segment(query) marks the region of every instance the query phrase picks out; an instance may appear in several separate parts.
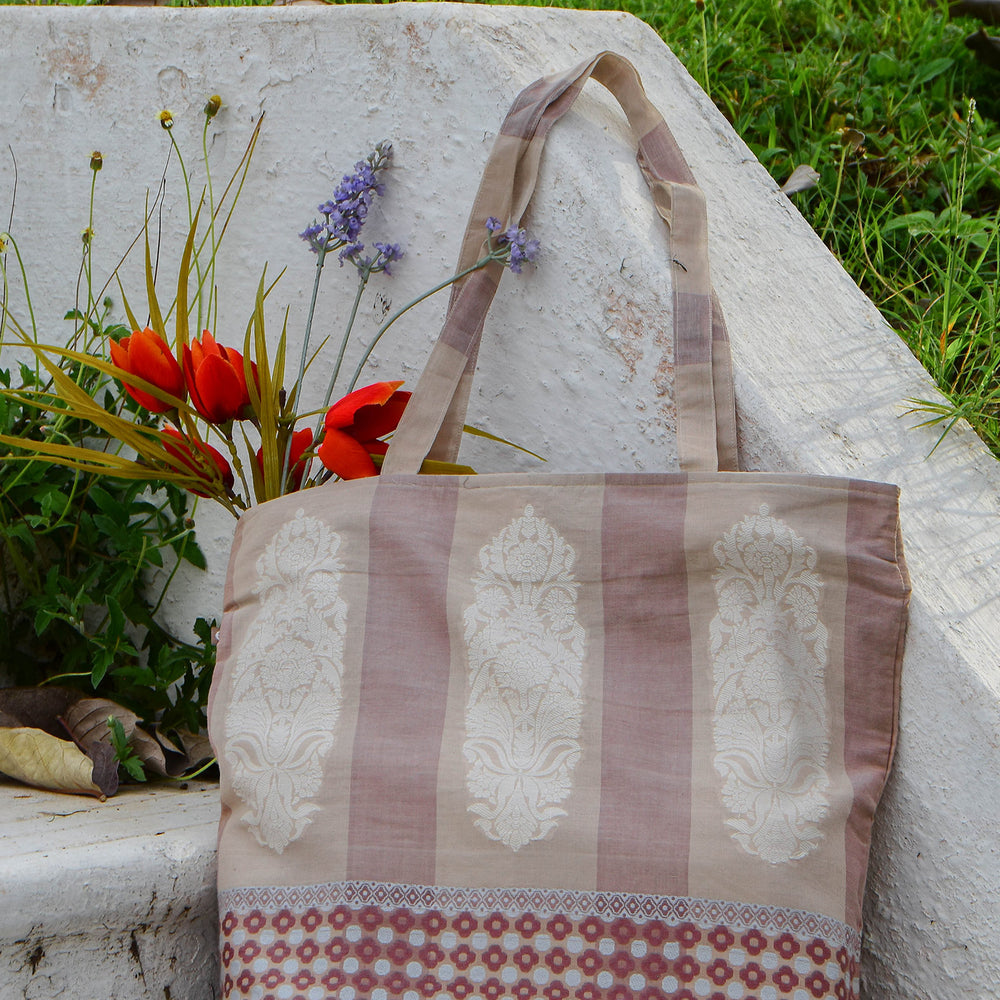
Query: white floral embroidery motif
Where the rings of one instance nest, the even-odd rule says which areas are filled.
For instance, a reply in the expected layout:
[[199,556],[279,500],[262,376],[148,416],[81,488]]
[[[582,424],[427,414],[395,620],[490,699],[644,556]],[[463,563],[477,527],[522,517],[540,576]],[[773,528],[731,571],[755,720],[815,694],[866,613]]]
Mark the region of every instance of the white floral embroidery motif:
[[710,646],[714,667],[714,767],[722,779],[722,800],[733,818],[726,821],[734,840],[748,853],[774,865],[801,858],[816,848],[824,836],[817,825],[827,816],[829,779],[826,770],[829,742],[824,674],[828,657],[828,631],[818,616],[822,581],[816,570],[816,552],[763,505],[757,515],[748,515],[723,536],[712,549],[720,567],[713,574],[719,611],[710,624]]
[[319,806],[309,801],[318,791],[322,778],[322,762],[332,748],[341,706],[346,605],[339,595],[342,565],[336,556],[342,540],[321,521],[298,510],[295,519],[284,525],[257,561],[259,612],[238,653],[232,697],[225,716],[225,755],[233,769],[233,789],[248,808],[243,820],[260,843],[281,854],[287,845],[299,837]]
[[465,636],[469,656],[470,684],[466,713],[467,787],[473,802],[468,808],[481,832],[515,851],[552,831],[566,811],[557,805],[570,795],[572,774],[582,750],[578,741],[582,711],[582,669],[586,634],[575,618],[578,585],[570,571],[576,558],[573,548],[527,505],[522,516],[516,518],[479,552],[481,570],[474,579],[475,602],[464,612]]

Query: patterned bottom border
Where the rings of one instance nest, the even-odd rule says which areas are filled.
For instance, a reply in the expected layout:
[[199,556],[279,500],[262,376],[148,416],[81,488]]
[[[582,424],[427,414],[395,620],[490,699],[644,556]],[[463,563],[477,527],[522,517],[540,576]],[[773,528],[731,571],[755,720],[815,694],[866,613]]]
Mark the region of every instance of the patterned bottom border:
[[220,893],[223,997],[233,1000],[503,1000],[857,1000],[858,931],[832,919],[796,910],[675,897],[527,889],[467,889],[350,882],[311,886],[228,890]]

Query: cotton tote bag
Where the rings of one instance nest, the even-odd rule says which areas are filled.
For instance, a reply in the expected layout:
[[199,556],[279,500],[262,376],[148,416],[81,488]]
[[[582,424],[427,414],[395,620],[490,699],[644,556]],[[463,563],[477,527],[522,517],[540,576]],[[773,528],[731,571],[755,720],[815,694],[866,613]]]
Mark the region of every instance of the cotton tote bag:
[[591,77],[613,92],[631,122],[653,206],[669,227],[674,270],[675,382],[681,474],[418,476],[424,458],[454,460],[485,314],[499,282],[499,268],[476,272],[463,282],[377,478],[341,483],[269,502],[241,518],[231,557],[210,722],[223,783],[218,874],[224,997],[362,1000],[453,998],[797,1000],[857,998],[862,903],[872,819],[892,757],[908,584],[900,545],[896,487],[847,479],[738,471],[729,343],[709,281],[705,201],[673,138],[626,59],[606,52],[568,73],[536,81],[517,98],[500,131],[475,203],[460,264],[476,260],[489,215],[516,226],[531,199],[545,137]]

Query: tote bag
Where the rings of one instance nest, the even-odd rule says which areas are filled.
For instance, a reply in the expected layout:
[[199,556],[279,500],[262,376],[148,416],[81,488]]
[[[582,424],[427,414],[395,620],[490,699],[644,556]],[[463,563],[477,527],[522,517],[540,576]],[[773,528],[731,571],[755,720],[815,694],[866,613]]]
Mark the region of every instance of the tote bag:
[[630,62],[605,52],[565,75],[540,80],[521,93],[501,128],[472,213],[460,265],[477,260],[488,216],[517,225],[533,193],[544,137],[591,77],[613,92],[629,118],[654,208],[669,226],[674,269],[675,391],[682,472],[670,474],[419,476],[425,457],[454,461],[486,311],[499,283],[499,267],[472,273],[454,294],[445,326],[389,449],[381,476],[314,489],[265,504],[241,518],[231,556],[210,718],[223,784],[218,869],[224,997],[371,1000],[432,998],[801,1000],[857,997],[862,904],[872,819],[892,758],[908,586],[900,544],[896,487],[847,479],[738,471],[730,356],[721,311],[709,285],[705,200]]

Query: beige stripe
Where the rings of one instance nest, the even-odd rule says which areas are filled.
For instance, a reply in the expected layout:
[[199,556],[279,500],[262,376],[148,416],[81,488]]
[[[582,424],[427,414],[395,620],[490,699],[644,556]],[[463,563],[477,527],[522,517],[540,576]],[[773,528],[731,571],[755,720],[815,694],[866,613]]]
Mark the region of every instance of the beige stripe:
[[[694,712],[689,894],[696,897],[743,899],[819,912],[840,920],[844,920],[845,850],[843,831],[853,794],[843,761],[844,698],[843,635],[845,624],[846,574],[844,539],[847,506],[845,490],[759,484],[756,489],[722,490],[709,483],[693,483],[690,489],[685,543],[689,579],[694,680]],[[713,580],[720,564],[712,549],[727,532],[749,515],[758,515],[762,504],[817,553],[816,569],[822,580],[820,616],[829,638],[824,690],[829,747],[825,767],[830,783],[824,794],[828,807],[818,825],[822,835],[817,847],[800,859],[775,864],[738,844],[727,821],[735,817],[724,804],[722,780],[714,765],[717,749],[712,726],[715,712],[714,667],[710,652],[710,626],[720,607]],[[766,749],[751,744],[743,747],[749,774],[758,766],[764,775],[781,771],[780,757],[764,759],[765,752],[781,753],[780,746]],[[779,656],[794,654],[794,643],[782,647],[781,616],[770,626],[767,609],[758,606],[759,617],[749,629],[774,630],[767,639]],[[772,664],[758,656],[750,665],[759,671],[747,683],[766,685]],[[810,731],[792,727],[799,736]],[[792,755],[803,749],[791,746]]]
[[[247,588],[257,579],[257,560],[269,541],[277,535],[285,521],[301,509],[309,516],[324,520],[343,539],[338,555],[343,565],[340,587],[347,609],[341,706],[333,746],[323,765],[323,784],[312,802],[320,808],[299,837],[284,849],[277,864],[275,852],[261,846],[241,820],[246,808],[232,790],[232,768],[223,759],[220,763],[223,771],[221,785],[225,813],[233,812],[220,831],[219,854],[219,887],[304,884],[345,878],[352,750],[359,699],[359,679],[367,601],[368,521],[375,480],[368,480],[311,490],[255,508],[240,520],[240,535],[244,542],[233,552],[229,572],[235,583],[233,627],[237,636],[245,636],[255,617],[256,606],[248,601]],[[222,733],[221,713],[232,695],[229,681],[216,697],[221,710],[217,728]],[[232,653],[238,654],[241,647],[237,642]]]
[[736,471],[739,467],[738,440],[736,426],[736,407],[731,354],[724,318],[717,297],[713,291],[712,302],[713,348],[712,353],[713,382],[717,431],[718,467],[720,471]]
[[[600,547],[602,486],[596,485],[543,489],[513,485],[504,489],[469,488],[459,499],[448,595],[453,657],[438,777],[436,884],[473,887],[504,886],[592,889],[596,886],[597,829],[601,780],[601,663],[603,658]],[[558,802],[549,801],[546,781],[532,785],[530,768],[521,773],[510,772],[510,788],[527,789],[529,797],[537,793],[550,810],[555,825],[540,839],[531,839],[517,848],[494,838],[475,824],[479,815],[470,809],[479,800],[470,793],[468,782],[477,754],[466,741],[475,738],[481,747],[482,727],[471,729],[467,716],[472,688],[471,667],[480,660],[466,653],[471,638],[482,637],[482,617],[475,615],[478,600],[488,603],[497,596],[484,593],[483,580],[496,579],[503,567],[492,562],[484,565],[481,555],[504,529],[523,516],[527,506],[576,552],[571,573],[577,584],[575,618],[584,633],[584,648],[581,728],[577,737],[548,744],[552,752],[539,759],[549,767],[578,742],[581,754],[569,771],[569,794]],[[536,669],[543,681],[552,663],[531,668],[531,646],[567,651],[559,636],[548,631],[542,616],[542,632],[518,633],[517,618],[503,617],[511,631],[497,634],[497,655],[512,671]],[[510,746],[502,726],[507,710],[498,713],[493,731],[499,746]],[[566,735],[561,711],[551,718],[555,733]],[[539,691],[524,692],[524,707],[535,706]],[[571,654],[561,661],[570,675],[575,669]],[[530,546],[519,551],[520,558],[531,558]],[[525,719],[545,719],[528,709]],[[527,592],[521,596],[531,606],[535,596]],[[520,700],[510,692],[511,705],[521,706]],[[533,838],[539,831],[529,823],[527,828]],[[523,815],[523,810],[513,808],[509,815]],[[496,837],[499,830],[486,824]]]
[[685,471],[705,471],[715,469],[717,462],[715,424],[715,403],[710,372],[711,364],[676,366],[674,391],[677,420],[678,449],[681,467]]

